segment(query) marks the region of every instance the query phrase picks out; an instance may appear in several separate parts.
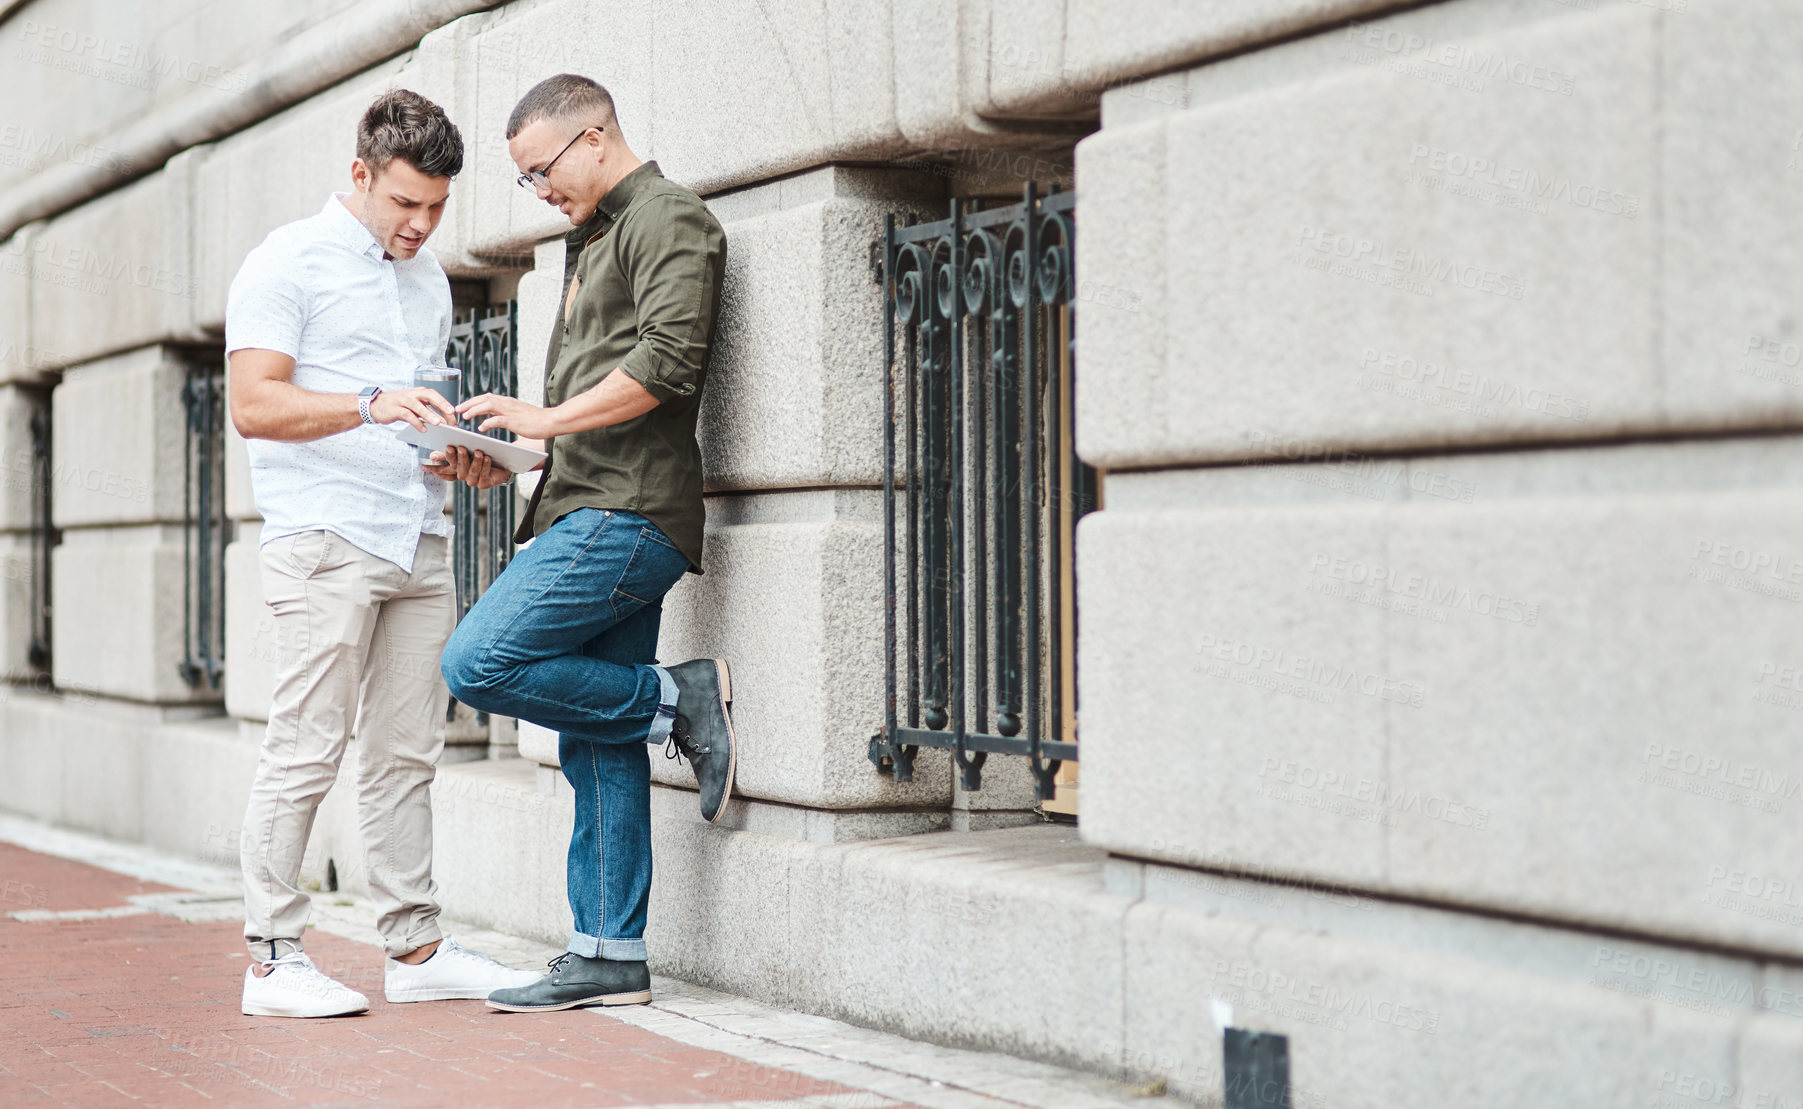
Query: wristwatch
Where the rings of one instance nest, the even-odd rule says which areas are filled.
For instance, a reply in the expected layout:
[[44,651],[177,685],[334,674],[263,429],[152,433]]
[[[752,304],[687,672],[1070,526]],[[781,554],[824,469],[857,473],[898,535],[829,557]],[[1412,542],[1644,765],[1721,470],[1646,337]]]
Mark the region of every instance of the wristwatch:
[[381,391],[380,386],[367,386],[358,392],[358,410],[363,423],[373,425],[377,422],[371,417],[370,406],[374,399]]

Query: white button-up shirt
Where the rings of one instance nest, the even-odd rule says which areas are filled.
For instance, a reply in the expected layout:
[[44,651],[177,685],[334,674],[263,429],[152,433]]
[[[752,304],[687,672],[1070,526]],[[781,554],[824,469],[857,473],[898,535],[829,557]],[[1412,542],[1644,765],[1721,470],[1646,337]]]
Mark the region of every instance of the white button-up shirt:
[[[333,194],[318,215],[277,228],[247,256],[229,289],[226,318],[227,351],[258,347],[294,357],[293,385],[317,393],[356,393],[369,384],[388,390],[411,387],[417,365],[442,362],[451,323],[452,302],[447,278],[431,252],[423,247],[412,260],[385,260],[383,247],[344,205],[345,194]],[[410,571],[421,533],[448,536],[452,529],[443,514],[446,483],[424,471],[413,449],[384,427],[367,425],[311,442],[248,441],[255,504],[264,519],[260,543],[308,530],[329,530],[358,547]]]

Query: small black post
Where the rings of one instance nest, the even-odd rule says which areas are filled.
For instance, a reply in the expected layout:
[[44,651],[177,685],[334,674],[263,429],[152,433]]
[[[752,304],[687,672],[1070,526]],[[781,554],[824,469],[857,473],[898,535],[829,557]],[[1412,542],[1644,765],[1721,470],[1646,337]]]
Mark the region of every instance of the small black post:
[[1280,1034],[1227,1027],[1223,1034],[1224,1109],[1289,1109],[1291,1102],[1287,1037]]

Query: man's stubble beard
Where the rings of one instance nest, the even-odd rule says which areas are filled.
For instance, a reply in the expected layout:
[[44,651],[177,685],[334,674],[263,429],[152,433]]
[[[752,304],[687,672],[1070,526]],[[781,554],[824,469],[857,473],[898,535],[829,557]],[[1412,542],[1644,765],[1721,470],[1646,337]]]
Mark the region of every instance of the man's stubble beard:
[[[391,244],[395,237],[394,228],[379,228],[372,223],[369,209],[373,194],[373,181],[371,189],[362,193],[362,206],[361,221],[365,227],[376,240],[385,257],[392,260],[402,258]],[[419,246],[414,248],[414,255],[423,247],[426,239],[422,238]]]

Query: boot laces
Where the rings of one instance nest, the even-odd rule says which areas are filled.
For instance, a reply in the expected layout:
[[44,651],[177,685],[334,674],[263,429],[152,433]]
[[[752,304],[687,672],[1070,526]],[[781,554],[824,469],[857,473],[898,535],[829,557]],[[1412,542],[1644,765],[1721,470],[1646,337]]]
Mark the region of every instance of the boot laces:
[[692,763],[697,755],[703,755],[709,753],[709,748],[698,746],[695,742],[686,719],[679,715],[674,720],[664,750],[666,759],[681,762],[685,757]]

